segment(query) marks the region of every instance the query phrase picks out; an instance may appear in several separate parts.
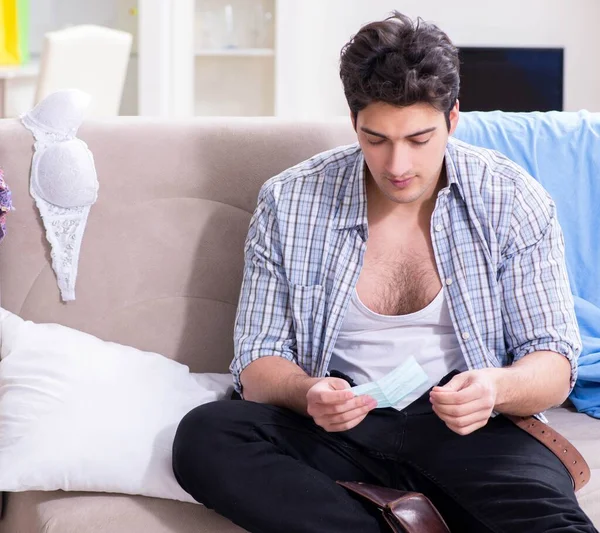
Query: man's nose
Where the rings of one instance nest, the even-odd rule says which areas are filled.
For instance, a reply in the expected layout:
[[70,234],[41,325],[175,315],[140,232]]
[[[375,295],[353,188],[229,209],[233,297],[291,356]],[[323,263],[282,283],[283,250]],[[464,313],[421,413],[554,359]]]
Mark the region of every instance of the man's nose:
[[410,151],[407,147],[400,144],[395,144],[391,149],[386,166],[386,172],[393,177],[402,177],[405,175],[410,174],[412,167],[412,159]]

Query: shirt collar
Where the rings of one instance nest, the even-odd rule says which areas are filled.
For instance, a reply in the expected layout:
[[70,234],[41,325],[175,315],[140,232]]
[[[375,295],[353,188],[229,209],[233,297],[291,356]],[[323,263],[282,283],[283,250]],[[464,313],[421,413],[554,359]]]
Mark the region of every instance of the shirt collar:
[[447,182],[448,182],[447,186],[449,190],[455,189],[464,201],[464,192],[463,192],[459,177],[459,173],[456,160],[456,141],[454,138],[450,137],[446,146],[444,163],[445,165]]
[[367,226],[367,215],[366,184],[364,154],[356,142],[356,157],[347,182],[340,189],[336,211],[336,229],[348,229],[356,227],[360,227],[365,231]]

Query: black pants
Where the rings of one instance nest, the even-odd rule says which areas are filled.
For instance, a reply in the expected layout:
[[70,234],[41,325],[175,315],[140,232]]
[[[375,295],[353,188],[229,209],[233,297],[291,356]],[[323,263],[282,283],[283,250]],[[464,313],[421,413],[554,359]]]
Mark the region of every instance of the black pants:
[[248,401],[219,401],[196,407],[182,420],[176,434],[173,451],[173,468],[179,484],[198,501],[215,510],[252,533],[366,533],[388,531],[375,510],[335,484],[334,480],[360,481],[425,493],[443,516],[453,533],[520,532],[527,533],[598,532],[576,502],[568,472],[552,452],[501,415],[490,420],[486,426],[467,436],[455,435],[433,412],[426,394],[402,411],[391,409],[375,409],[356,427],[345,432],[328,433],[308,418],[286,409]]

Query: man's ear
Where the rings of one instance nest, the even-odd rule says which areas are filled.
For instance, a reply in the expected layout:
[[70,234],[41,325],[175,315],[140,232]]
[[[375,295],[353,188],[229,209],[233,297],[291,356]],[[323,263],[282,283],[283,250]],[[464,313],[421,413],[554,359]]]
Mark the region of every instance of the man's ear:
[[450,128],[449,135],[452,135],[455,131],[459,121],[459,101],[457,100],[453,108],[452,109],[449,114]]

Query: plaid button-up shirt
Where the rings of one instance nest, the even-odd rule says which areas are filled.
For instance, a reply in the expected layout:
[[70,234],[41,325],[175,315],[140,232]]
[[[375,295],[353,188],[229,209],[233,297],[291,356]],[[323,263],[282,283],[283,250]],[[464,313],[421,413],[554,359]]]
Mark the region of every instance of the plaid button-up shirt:
[[[497,152],[472,146],[450,137],[444,158],[448,185],[439,192],[431,221],[431,236],[439,275],[445,287],[450,314],[466,363],[470,369],[507,366],[530,353],[543,350],[554,351],[567,357],[572,367],[571,388],[576,380],[576,362],[581,346],[564,259],[564,243],[553,202],[545,190],[520,167]],[[279,356],[298,364],[309,376],[325,377],[336,340],[362,267],[368,235],[364,156],[356,144],[324,152],[277,175],[262,186],[245,245],[245,265],[234,336],[235,355],[230,367],[237,391],[241,392],[240,374],[245,367],[262,356]]]

